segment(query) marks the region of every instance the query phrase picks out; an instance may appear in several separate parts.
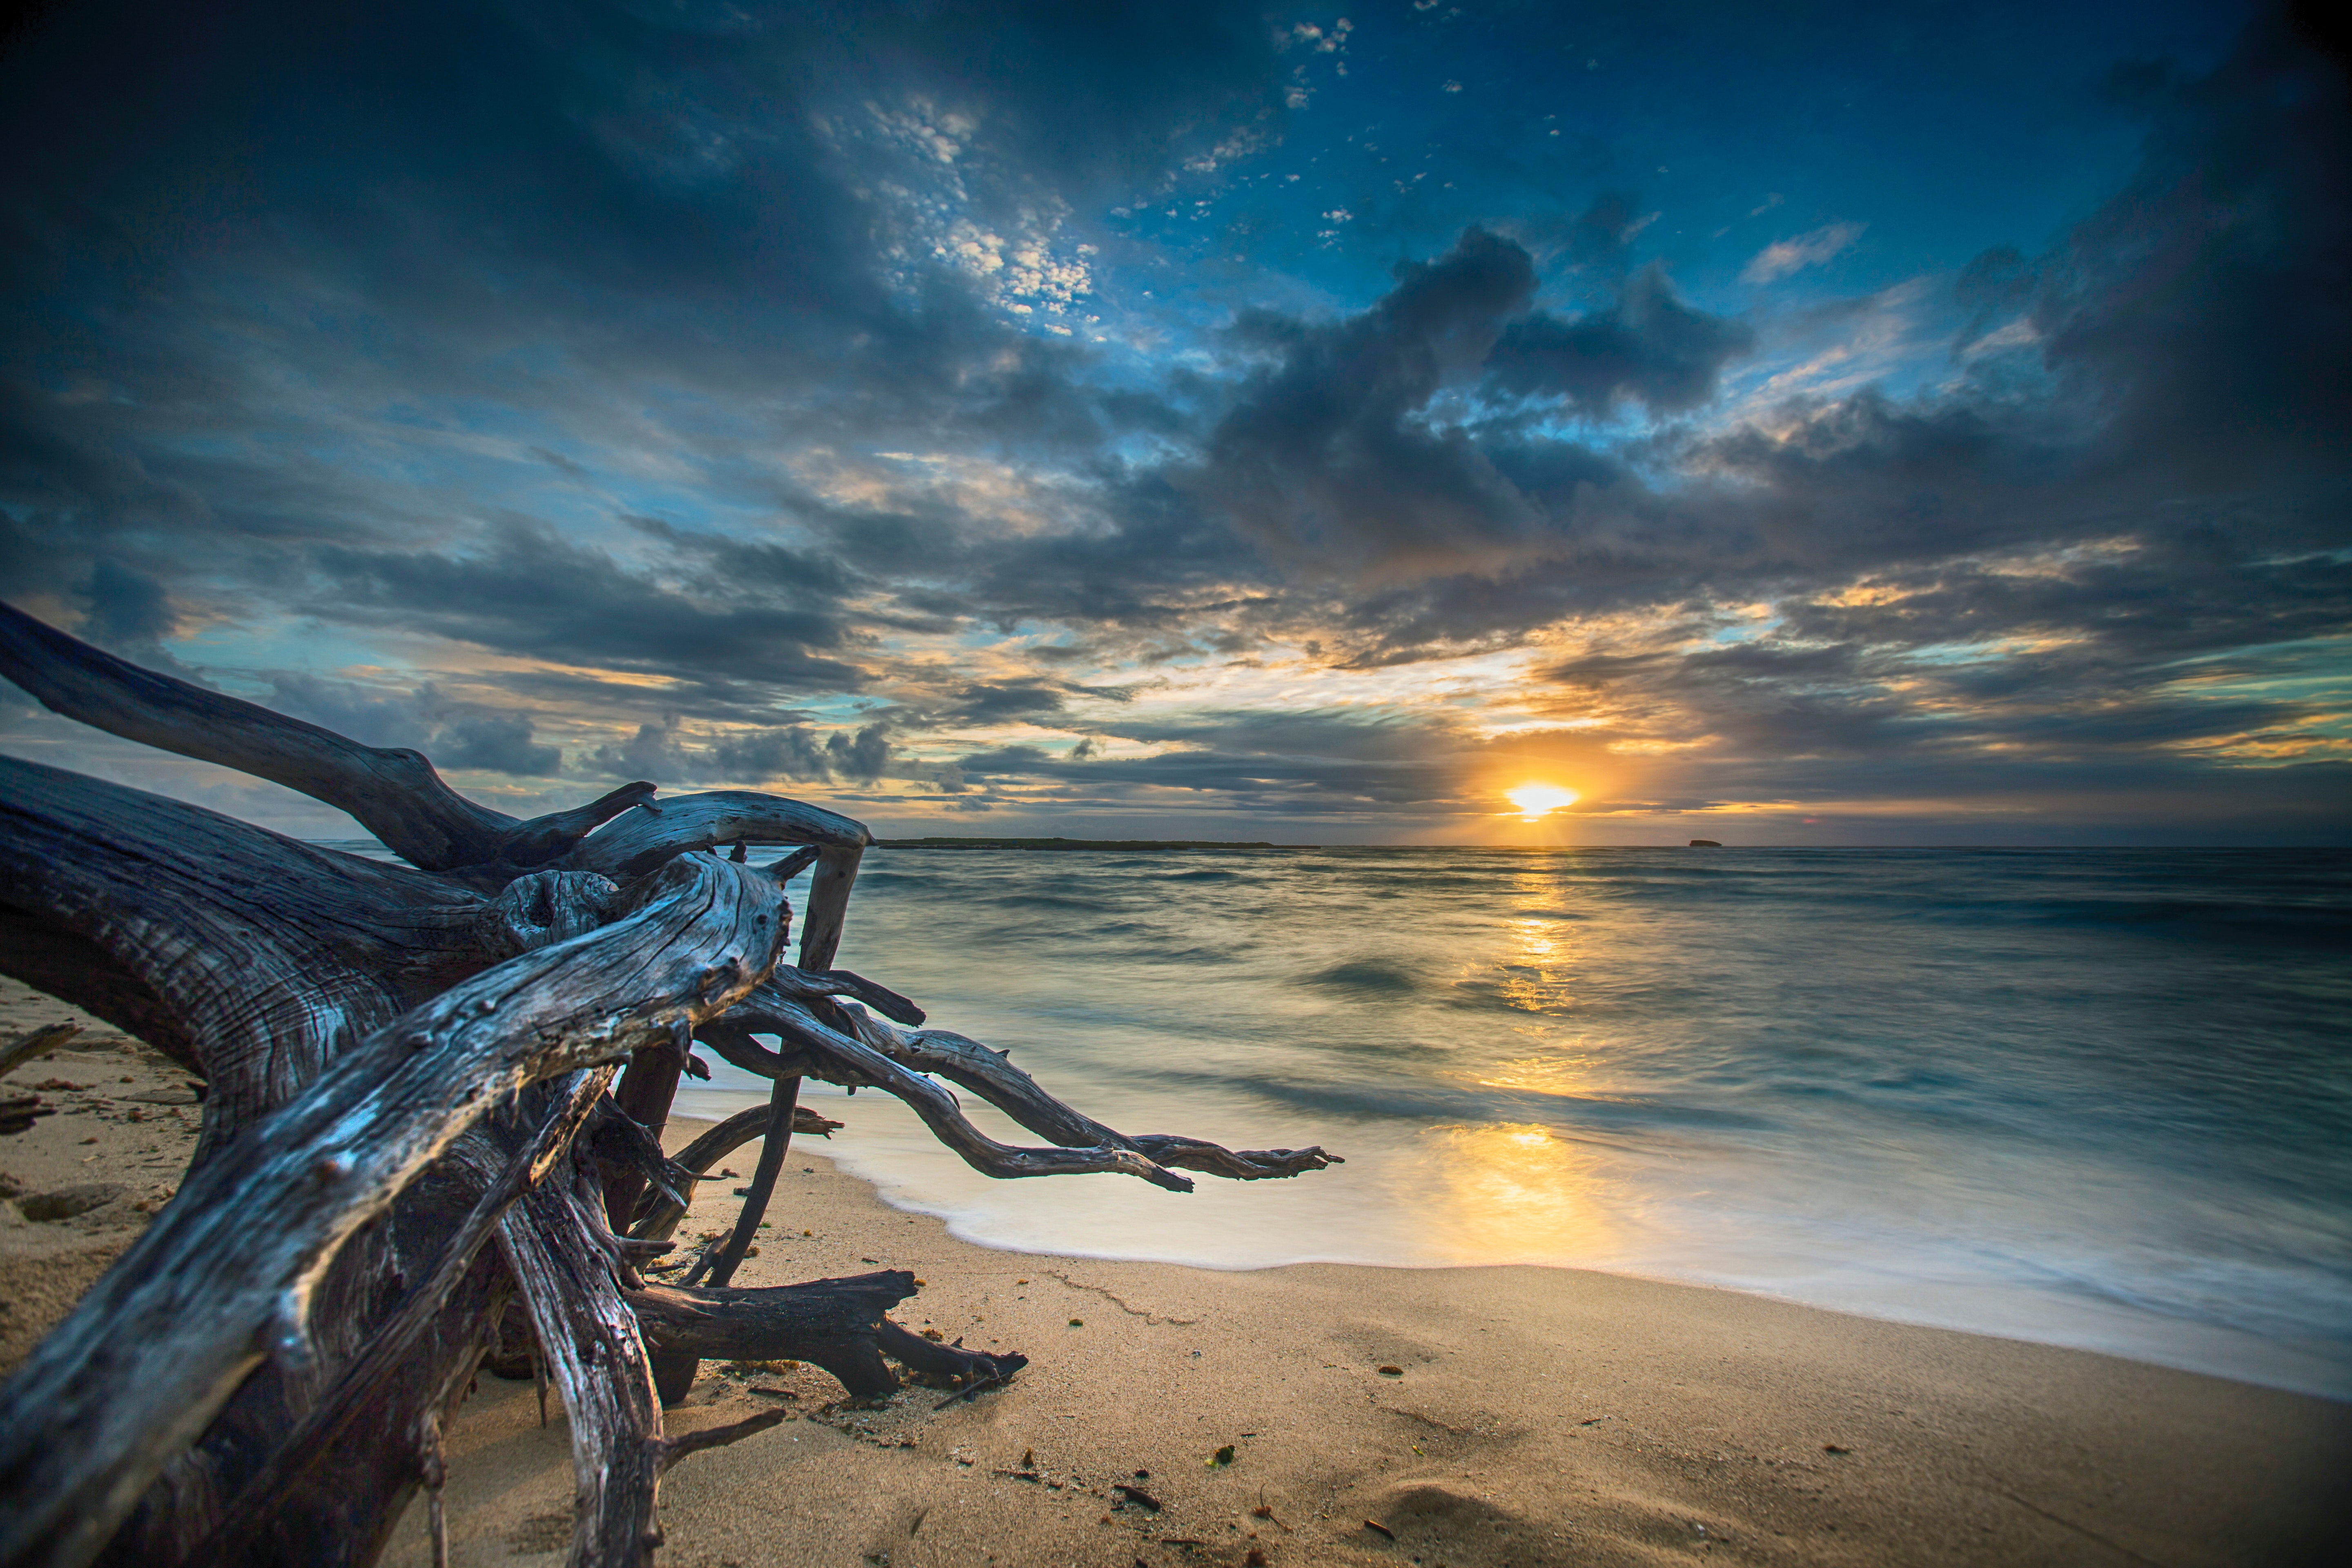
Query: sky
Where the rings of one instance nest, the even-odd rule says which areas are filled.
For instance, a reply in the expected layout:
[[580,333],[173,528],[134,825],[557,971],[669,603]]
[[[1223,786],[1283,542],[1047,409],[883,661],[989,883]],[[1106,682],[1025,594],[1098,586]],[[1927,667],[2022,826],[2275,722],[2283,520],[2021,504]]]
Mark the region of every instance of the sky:
[[[1184,837],[1317,844],[2352,844],[2352,146],[2341,60],[2284,13],[2238,5],[1936,4],[762,5],[744,0],[186,6],[63,0],[26,21],[0,66],[0,598],[131,658],[381,745],[417,746],[474,798],[528,816],[626,782],[774,790],[857,816],[886,835]],[[0,748],[314,836],[352,828],[299,795],[98,735],[0,686]],[[1578,798],[1528,821],[1504,792],[1535,782]]]

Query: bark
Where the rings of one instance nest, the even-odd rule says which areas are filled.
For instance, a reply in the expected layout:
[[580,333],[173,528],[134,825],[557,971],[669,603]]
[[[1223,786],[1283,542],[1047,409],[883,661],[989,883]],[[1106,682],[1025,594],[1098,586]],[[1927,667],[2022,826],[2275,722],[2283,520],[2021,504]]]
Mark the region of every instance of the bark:
[[766,973],[782,935],[781,895],[769,879],[704,857],[675,860],[632,889],[635,910],[609,928],[519,956],[449,990],[375,1034],[320,1074],[302,1099],[274,1112],[193,1173],[174,1201],[0,1394],[0,1489],[21,1501],[0,1523],[0,1563],[68,1564],[89,1561],[171,1453],[193,1440],[265,1353],[300,1365],[311,1358],[307,1300],[339,1242],[380,1211],[496,1097],[541,1078],[601,1063],[725,1008]]
[[[1128,1138],[1060,1104],[984,1046],[923,1026],[924,1010],[885,986],[834,966],[868,830],[820,806],[732,791],[656,802],[650,784],[525,822],[465,800],[415,752],[379,749],[134,666],[0,605],[0,670],[53,710],[125,737],[271,779],[342,808],[411,864],[390,866],[292,840],[201,809],[37,764],[0,758],[0,968],[133,1033],[208,1083],[197,1153],[174,1201],[0,1392],[0,1565],[366,1564],[420,1488],[438,1531],[443,1432],[517,1293],[537,1340],[536,1363],[571,1412],[577,1484],[574,1564],[645,1564],[654,1553],[658,1476],[683,1455],[763,1429],[772,1415],[673,1441],[663,1435],[657,1384],[684,1385],[703,1356],[811,1361],[863,1394],[897,1386],[890,1362],[978,1390],[1026,1364],[914,1336],[884,1315],[914,1284],[902,1273],[753,1290],[727,1283],[766,1208],[793,1128],[830,1131],[793,1104],[803,1073],[898,1094],[971,1163],[997,1176],[1119,1170],[1181,1192],[1177,1165],[1248,1180],[1319,1167],[1321,1150],[1240,1152],[1171,1136]],[[666,1251],[693,1182],[753,1136],[765,1140],[743,1215],[709,1287],[647,1285],[637,1265]],[[657,1137],[695,1038],[777,1080],[771,1106],[722,1123],[671,1162]],[[930,1072],[999,1103],[1057,1147],[1015,1150],[983,1138]],[[782,882],[812,869],[796,964],[780,963],[791,921]],[[747,844],[804,846],[767,873],[742,863]]]

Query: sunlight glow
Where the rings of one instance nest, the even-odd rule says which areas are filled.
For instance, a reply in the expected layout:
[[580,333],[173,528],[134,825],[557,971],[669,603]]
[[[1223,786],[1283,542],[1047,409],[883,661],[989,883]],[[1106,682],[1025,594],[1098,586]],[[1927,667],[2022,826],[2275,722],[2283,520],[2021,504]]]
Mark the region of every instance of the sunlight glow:
[[1504,792],[1507,798],[1518,809],[1523,820],[1535,821],[1550,812],[1572,805],[1580,798],[1577,792],[1544,783],[1528,783]]

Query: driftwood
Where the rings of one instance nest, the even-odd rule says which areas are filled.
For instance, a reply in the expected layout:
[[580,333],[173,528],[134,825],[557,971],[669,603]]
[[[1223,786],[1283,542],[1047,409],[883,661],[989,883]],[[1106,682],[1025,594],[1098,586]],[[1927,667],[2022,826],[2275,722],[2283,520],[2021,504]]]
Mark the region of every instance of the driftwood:
[[[0,672],[56,711],[131,739],[273,780],[344,810],[409,864],[386,865],[305,844],[198,808],[56,769],[0,757],[0,968],[131,1033],[205,1081],[201,1137],[178,1195],[0,1392],[0,1567],[370,1563],[420,1489],[438,1538],[443,1431],[511,1311],[529,1321],[536,1364],[569,1413],[576,1477],[574,1565],[651,1563],[659,1476],[687,1453],[761,1432],[774,1415],[671,1440],[660,1414],[707,1358],[808,1361],[864,1396],[898,1387],[897,1366],[971,1390],[999,1385],[1026,1363],[926,1341],[886,1315],[917,1288],[904,1272],[751,1290],[732,1286],[796,1130],[832,1131],[795,1102],[804,1076],[897,1094],[973,1165],[1000,1176],[1113,1171],[1187,1191],[1180,1168],[1250,1180],[1322,1167],[1321,1150],[1233,1152],[1183,1137],[1122,1135],[1059,1103],[986,1046],[930,1027],[913,1001],[832,964],[869,832],[857,822],[800,802],[734,791],[660,800],[645,783],[526,822],[465,800],[416,752],[376,748],[131,665],[0,605]],[[658,1139],[695,1042],[774,1081],[770,1105],[733,1117],[670,1159]],[[737,1226],[696,1259],[667,1256],[696,1183],[753,1139],[762,1145]],[[983,1097],[1053,1146],[1013,1149],[983,1137],[931,1074]],[[795,953],[782,883],[804,868],[812,878]],[[747,845],[802,847],[771,869],[749,865]],[[684,1278],[655,1283],[640,1270],[657,1257]]]

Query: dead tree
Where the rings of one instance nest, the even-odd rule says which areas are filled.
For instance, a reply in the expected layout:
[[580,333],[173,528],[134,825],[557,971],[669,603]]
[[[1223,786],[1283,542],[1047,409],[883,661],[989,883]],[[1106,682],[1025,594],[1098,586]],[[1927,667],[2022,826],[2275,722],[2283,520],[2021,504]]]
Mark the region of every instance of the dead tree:
[[[415,751],[377,748],[134,666],[0,605],[0,671],[53,710],[121,736],[275,781],[345,811],[408,865],[337,853],[190,805],[50,767],[0,757],[0,969],[108,1020],[206,1080],[201,1137],[177,1196],[0,1392],[0,1565],[366,1564],[421,1488],[438,1523],[442,1434],[510,1303],[519,1301],[570,1417],[577,1483],[572,1564],[649,1563],[659,1474],[688,1451],[750,1435],[773,1417],[673,1440],[660,1416],[706,1357],[807,1360],[864,1395],[897,1386],[891,1364],[969,1385],[1009,1377],[1025,1360],[932,1343],[885,1315],[917,1287],[902,1271],[763,1289],[730,1284],[771,1196],[805,1076],[896,1094],[969,1163],[996,1177],[1120,1172],[1181,1193],[1189,1169],[1242,1180],[1292,1175],[1329,1163],[1320,1149],[1234,1152],[1183,1137],[1124,1135],[1056,1102],[995,1050],[924,1025],[912,1002],[832,964],[868,831],[803,802],[739,791],[657,799],[641,782],[571,810],[519,821],[459,796]],[[769,1106],[731,1119],[671,1161],[656,1138],[695,1042],[774,1083]],[[738,1226],[671,1284],[648,1281],[698,1177],[752,1139],[763,1145]],[[935,1077],[983,1098],[1046,1142],[1024,1149],[982,1135]],[[782,962],[792,920],[782,884],[814,864],[795,964]],[[772,868],[746,863],[750,845],[802,846]]]

